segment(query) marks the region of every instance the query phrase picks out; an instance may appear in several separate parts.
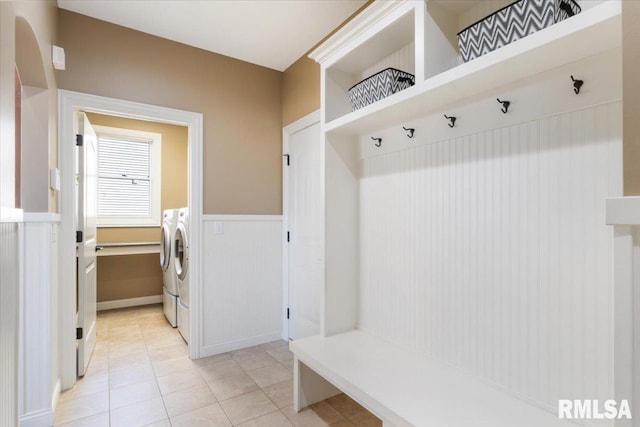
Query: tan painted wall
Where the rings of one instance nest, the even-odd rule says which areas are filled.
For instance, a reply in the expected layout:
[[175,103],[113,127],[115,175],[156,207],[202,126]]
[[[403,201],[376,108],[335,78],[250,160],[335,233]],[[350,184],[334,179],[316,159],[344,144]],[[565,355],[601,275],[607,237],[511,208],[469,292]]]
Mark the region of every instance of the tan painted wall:
[[[159,133],[162,137],[161,164],[161,210],[187,206],[188,175],[187,170],[187,127],[129,119],[120,117],[88,113],[91,124]],[[162,294],[162,274],[157,254],[147,255],[105,256],[98,257],[98,302]],[[98,229],[98,243],[113,242],[159,241],[160,227],[134,227],[122,228],[104,227]]]
[[59,42],[66,50],[67,70],[58,74],[60,87],[64,89],[204,113],[204,214],[280,214],[282,201],[281,192],[281,175],[282,73],[269,69],[66,11],[59,10]]
[[298,59],[298,60],[283,72],[283,88],[282,127],[286,126],[312,112],[320,108],[320,65],[306,55]]
[[97,301],[100,302],[162,294],[162,273],[159,263],[157,253],[131,256],[107,256],[99,257],[97,276],[98,285],[97,292]]
[[309,53],[311,52],[328,38],[350,21],[373,2],[373,0],[369,0],[340,25],[321,40],[312,48],[284,71],[282,81],[282,125],[283,127],[313,112],[320,108],[320,65],[308,57]]

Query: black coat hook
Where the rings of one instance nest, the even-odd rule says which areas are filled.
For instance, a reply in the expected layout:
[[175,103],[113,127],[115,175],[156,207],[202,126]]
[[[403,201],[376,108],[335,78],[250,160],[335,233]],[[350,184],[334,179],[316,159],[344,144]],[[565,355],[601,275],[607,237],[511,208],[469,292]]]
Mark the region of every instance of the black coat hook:
[[371,137],[372,140],[377,141],[374,145],[377,147],[380,147],[382,142],[382,138],[377,138]]
[[450,120],[450,123],[447,125],[452,128],[456,125],[455,124],[457,118],[454,116],[447,116],[445,113],[444,117],[449,120]]
[[574,78],[572,74],[571,76],[571,80],[573,81],[574,90],[575,94],[579,94],[580,92],[581,87],[583,86],[584,82],[583,80],[579,80]]
[[498,98],[497,97],[497,101],[502,104],[503,108],[500,110],[505,114],[507,113],[511,103],[510,101],[503,101]]
[[413,138],[415,130],[414,128],[407,128],[403,126],[403,130],[407,131],[408,132],[407,137],[409,138]]

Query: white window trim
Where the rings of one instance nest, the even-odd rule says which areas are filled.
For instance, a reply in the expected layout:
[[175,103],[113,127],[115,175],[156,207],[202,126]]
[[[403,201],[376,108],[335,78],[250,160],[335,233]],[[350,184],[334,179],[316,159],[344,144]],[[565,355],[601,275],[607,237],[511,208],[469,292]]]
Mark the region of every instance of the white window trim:
[[151,145],[151,213],[151,217],[97,217],[97,227],[119,227],[123,228],[134,227],[159,227],[161,224],[161,152],[162,134],[150,132],[129,129],[104,126],[92,125],[99,139],[102,136],[132,139],[146,141],[150,141]]

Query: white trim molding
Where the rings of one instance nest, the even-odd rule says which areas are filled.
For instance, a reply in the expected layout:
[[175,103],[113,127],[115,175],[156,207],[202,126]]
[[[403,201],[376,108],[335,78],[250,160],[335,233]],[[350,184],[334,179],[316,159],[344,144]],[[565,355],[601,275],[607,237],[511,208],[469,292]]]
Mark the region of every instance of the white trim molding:
[[106,310],[138,306],[161,303],[163,302],[163,295],[152,295],[154,296],[149,296],[132,298],[115,300],[98,302],[97,305],[97,311],[102,311]]
[[26,223],[35,223],[39,222],[54,223],[58,223],[62,220],[58,213],[46,212],[24,212],[23,215],[22,221]]
[[192,300],[196,302],[190,306],[191,335],[189,342],[189,356],[194,359],[201,356],[201,321],[202,305],[201,258],[202,246],[201,242],[203,185],[202,163],[203,141],[203,115],[198,113],[64,90],[58,90],[59,124],[58,128],[59,164],[61,175],[61,187],[59,205],[62,220],[60,234],[60,268],[61,276],[60,311],[61,378],[63,390],[72,387],[76,380],[75,327],[75,302],[76,298],[75,275],[75,205],[74,200],[75,176],[74,157],[77,113],[81,111],[115,115],[127,118],[146,120],[184,126],[188,126],[188,173],[189,177],[188,200],[191,221],[190,228],[190,279]]
[[262,222],[269,221],[283,221],[283,215],[229,215],[209,214],[205,214],[202,218],[203,222],[212,221],[258,221]]
[[29,415],[20,416],[19,423],[20,427],[42,427],[49,426],[53,425],[54,419],[54,411],[51,409],[49,409],[27,414]]
[[21,209],[10,207],[0,206],[0,223],[17,223],[22,222],[23,218],[23,210]]

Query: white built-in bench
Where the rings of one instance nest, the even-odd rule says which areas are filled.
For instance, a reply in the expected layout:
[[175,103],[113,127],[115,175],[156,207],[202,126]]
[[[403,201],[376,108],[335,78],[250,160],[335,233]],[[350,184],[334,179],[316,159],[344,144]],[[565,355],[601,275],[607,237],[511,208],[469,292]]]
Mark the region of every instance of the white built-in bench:
[[447,366],[421,357],[378,339],[362,331],[356,330],[327,337],[315,336],[290,342],[290,349],[295,354],[294,373],[294,407],[298,411],[307,406],[342,392],[348,395],[383,421],[384,426],[475,427],[565,427],[573,425],[551,413],[538,408]]

